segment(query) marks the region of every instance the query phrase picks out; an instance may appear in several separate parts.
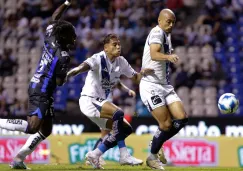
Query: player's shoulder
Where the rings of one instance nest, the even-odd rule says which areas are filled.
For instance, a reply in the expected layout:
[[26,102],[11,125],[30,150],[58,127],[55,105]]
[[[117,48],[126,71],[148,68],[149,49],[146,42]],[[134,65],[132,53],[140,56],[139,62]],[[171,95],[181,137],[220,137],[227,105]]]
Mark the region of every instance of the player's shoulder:
[[123,61],[127,61],[124,56],[120,56],[116,58],[116,60]]
[[101,58],[102,56],[103,55],[104,55],[103,51],[96,53],[91,56],[93,58]]
[[158,26],[156,26],[152,28],[150,33],[153,34],[158,34],[163,35],[163,30]]
[[128,63],[127,59],[123,56],[120,56],[116,58],[116,62],[117,60],[119,64],[121,64]]

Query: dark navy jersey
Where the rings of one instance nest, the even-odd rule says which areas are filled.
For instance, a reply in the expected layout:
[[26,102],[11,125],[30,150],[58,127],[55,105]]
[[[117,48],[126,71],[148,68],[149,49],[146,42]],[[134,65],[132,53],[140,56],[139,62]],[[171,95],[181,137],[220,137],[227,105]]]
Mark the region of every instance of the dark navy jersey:
[[30,88],[33,89],[34,94],[37,95],[44,94],[48,96],[52,96],[53,93],[56,88],[57,84],[56,83],[56,79],[62,80],[63,82],[65,78],[68,71],[68,67],[70,62],[70,57],[68,53],[60,48],[60,46],[56,43],[55,38],[55,37],[51,35],[53,26],[53,24],[48,26],[46,32],[45,41],[42,54],[40,59],[35,73],[30,82]]

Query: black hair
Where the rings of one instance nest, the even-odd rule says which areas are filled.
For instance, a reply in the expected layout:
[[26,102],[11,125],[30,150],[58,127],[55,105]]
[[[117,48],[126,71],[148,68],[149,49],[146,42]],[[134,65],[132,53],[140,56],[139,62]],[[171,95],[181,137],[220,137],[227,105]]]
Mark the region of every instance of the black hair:
[[70,23],[66,21],[62,20],[57,20],[59,21],[55,21],[54,24],[52,34],[56,39],[59,44],[63,46],[72,45],[74,45],[74,42],[76,38],[76,35],[74,26]]
[[119,39],[119,37],[115,34],[110,34],[106,35],[103,41],[103,45],[104,45],[111,42],[109,41],[112,39]]

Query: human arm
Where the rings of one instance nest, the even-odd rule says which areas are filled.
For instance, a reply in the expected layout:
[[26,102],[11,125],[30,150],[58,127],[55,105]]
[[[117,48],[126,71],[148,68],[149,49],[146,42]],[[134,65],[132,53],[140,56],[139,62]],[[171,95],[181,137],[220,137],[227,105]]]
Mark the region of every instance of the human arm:
[[89,71],[91,69],[89,65],[85,62],[82,63],[78,66],[74,68],[67,72],[67,75],[65,80],[67,81],[70,77],[75,76],[81,73]]
[[143,76],[150,75],[154,73],[154,70],[150,68],[146,68],[142,69],[139,73],[135,73],[131,79],[134,80],[132,81],[138,84],[142,78]]
[[59,20],[64,12],[71,4],[71,1],[73,0],[66,0],[64,3],[55,10],[52,16],[52,21]]
[[167,60],[173,63],[176,63],[179,59],[179,57],[175,54],[165,54],[161,53],[161,44],[151,44],[150,47],[150,55],[152,60],[156,61],[160,61]]
[[136,96],[136,95],[135,91],[134,91],[130,89],[125,85],[121,82],[119,81],[117,85],[118,89],[123,90],[127,92],[128,92],[129,96],[132,96],[134,99]]

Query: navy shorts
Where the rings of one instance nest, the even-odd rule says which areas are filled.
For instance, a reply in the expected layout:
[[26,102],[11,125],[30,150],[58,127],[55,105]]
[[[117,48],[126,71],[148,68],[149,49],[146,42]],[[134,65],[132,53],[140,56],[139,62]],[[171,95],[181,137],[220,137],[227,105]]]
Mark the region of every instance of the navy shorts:
[[28,115],[31,116],[35,115],[38,116],[39,119],[43,119],[47,117],[54,117],[53,97],[49,97],[42,94],[41,95],[35,94],[31,92],[29,92],[29,96],[28,111]]

